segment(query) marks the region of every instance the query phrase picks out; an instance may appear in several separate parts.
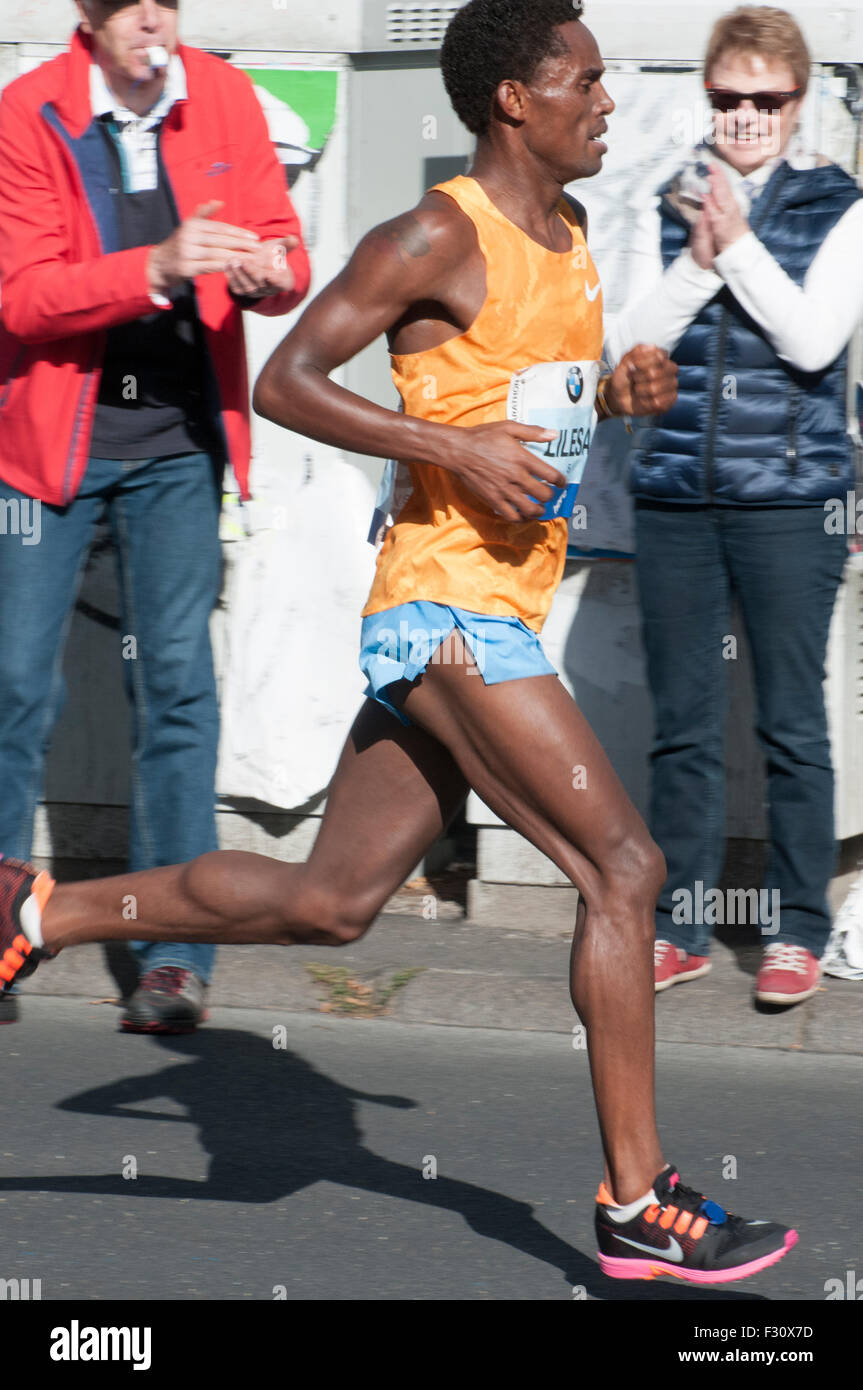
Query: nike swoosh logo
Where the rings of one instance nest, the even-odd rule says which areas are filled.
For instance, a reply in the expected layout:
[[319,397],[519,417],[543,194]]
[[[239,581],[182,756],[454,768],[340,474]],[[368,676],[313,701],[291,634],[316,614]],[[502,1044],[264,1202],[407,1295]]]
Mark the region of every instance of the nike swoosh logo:
[[601,282],[598,280],[592,291],[585,281],[585,293],[587,298],[590,302],[594,302],[600,290]]
[[673,1262],[682,1262],[684,1258],[684,1253],[680,1245],[674,1238],[669,1236],[669,1244],[665,1249],[639,1243],[616,1234],[616,1239],[647,1253],[656,1256],[662,1256]]

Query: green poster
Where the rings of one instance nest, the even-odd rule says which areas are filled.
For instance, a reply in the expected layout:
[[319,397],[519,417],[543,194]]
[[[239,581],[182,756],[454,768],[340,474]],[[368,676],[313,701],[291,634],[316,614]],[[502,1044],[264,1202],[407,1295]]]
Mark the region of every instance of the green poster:
[[335,123],[339,73],[333,70],[310,70],[292,69],[272,70],[251,68],[244,70],[253,82],[299,116],[308,128],[309,148],[319,152],[324,148]]

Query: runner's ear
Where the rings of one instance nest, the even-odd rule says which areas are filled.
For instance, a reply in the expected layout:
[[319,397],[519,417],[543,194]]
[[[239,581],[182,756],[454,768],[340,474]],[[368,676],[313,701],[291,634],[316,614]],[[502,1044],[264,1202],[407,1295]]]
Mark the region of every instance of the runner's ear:
[[524,89],[521,83],[507,79],[499,84],[494,94],[492,105],[492,112],[496,110],[510,123],[521,123],[525,116],[525,108]]

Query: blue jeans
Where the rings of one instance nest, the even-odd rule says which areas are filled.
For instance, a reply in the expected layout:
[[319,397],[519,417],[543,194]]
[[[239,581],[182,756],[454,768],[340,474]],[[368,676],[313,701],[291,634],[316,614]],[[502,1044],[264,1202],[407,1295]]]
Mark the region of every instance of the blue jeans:
[[764,886],[780,907],[779,923],[771,922],[762,941],[795,943],[821,956],[831,927],[826,892],[837,859],[833,825],[833,775],[822,684],[830,620],[847,553],[846,537],[826,534],[822,507],[776,508],[689,507],[638,503],[636,509],[636,558],[649,682],[655,709],[650,816],[650,831],[664,853],[669,870],[656,913],[657,936],[693,954],[708,954],[712,927],[700,921],[686,921],[680,905],[698,900],[698,880],[704,893],[718,885],[725,851],[724,737],[728,674],[723,642],[729,631],[731,592],[737,594],[752,655],[757,707],[757,734],[765,757],[769,804],[769,851]]
[[[121,461],[91,458],[78,496],[67,507],[40,505],[38,544],[23,534],[0,537],[0,852],[24,859],[30,856],[35,810],[42,783],[45,751],[64,698],[62,656],[76,596],[96,524],[107,509],[117,551],[122,605],[122,635],[136,638],[135,657],[123,661],[125,683],[133,712],[132,790],[129,832],[129,866],[132,871],[182,862],[216,848],[214,790],[218,737],[218,712],[208,621],[219,594],[222,556],[218,535],[222,471],[206,452],[143,460]],[[133,944],[142,973],[160,965],[182,966],[208,981],[216,948],[175,942]],[[0,502],[24,496],[0,481]]]

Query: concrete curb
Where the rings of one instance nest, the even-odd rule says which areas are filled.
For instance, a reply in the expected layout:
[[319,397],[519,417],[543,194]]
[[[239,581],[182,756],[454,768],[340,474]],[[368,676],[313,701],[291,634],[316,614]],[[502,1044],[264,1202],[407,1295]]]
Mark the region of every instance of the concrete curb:
[[[409,972],[416,972],[394,989],[382,1013],[375,1014],[360,1002],[353,1016],[391,1018],[401,1022],[571,1034],[578,1023],[568,998],[569,932],[540,937],[454,922],[419,922],[414,918],[386,916],[364,940],[343,951],[309,948],[232,947],[219,951],[209,1002],[215,1006],[264,1008],[276,1012],[342,1012],[334,990],[310,974],[310,969],[350,982],[349,998],[356,982],[370,1002]],[[813,999],[791,1009],[756,1008],[751,991],[761,954],[757,945],[735,948],[715,942],[713,971],[706,977],[666,991],[656,999],[656,1036],[660,1042],[766,1048],[863,1056],[863,984],[825,978]],[[26,1011],[26,993],[72,997],[106,1004],[119,996],[118,984],[108,969],[103,947],[89,945],[66,953],[43,967],[23,986],[21,1008]]]

